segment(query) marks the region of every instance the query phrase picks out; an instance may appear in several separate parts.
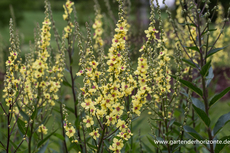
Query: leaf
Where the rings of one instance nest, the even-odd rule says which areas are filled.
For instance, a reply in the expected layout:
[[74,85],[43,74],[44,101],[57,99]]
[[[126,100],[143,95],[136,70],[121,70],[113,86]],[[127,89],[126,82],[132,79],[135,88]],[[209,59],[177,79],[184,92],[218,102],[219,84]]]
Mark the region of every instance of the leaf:
[[217,143],[215,149],[215,153],[218,153],[222,151],[225,147],[229,145],[229,143],[224,143],[227,141],[229,142],[230,140],[230,136],[226,136],[218,140],[219,142],[222,141],[222,143]]
[[32,114],[31,118],[33,121],[35,117],[36,119],[37,113],[37,109],[35,109],[35,110]]
[[19,109],[21,108],[17,105],[18,108],[20,113],[25,120],[28,121],[29,121],[29,117],[26,113],[21,110],[23,109]]
[[0,142],[0,151],[2,149],[6,150],[2,145]]
[[19,130],[24,136],[26,132],[25,127],[25,123],[19,118],[18,117],[17,123]]
[[187,97],[188,99],[188,95],[185,89],[181,87],[181,89],[180,93]]
[[56,129],[55,131],[50,134],[45,138],[38,143],[37,148],[38,148],[46,141],[59,129]]
[[63,85],[67,86],[68,87],[72,88],[73,87],[69,84],[70,83],[64,80],[63,81]]
[[183,61],[188,64],[194,68],[197,68],[199,66],[197,64],[192,62],[191,60],[183,58],[182,61]]
[[[10,142],[16,150],[17,146],[10,138]],[[20,148],[18,148],[18,151],[20,151]]]
[[73,108],[66,106],[65,107],[65,108],[74,114],[75,114],[75,112]]
[[98,148],[96,146],[92,145],[89,143],[86,144],[90,147],[90,148],[94,150],[95,148],[97,151]]
[[195,46],[190,47],[184,46],[188,49],[190,49],[198,52],[199,54],[200,52],[199,48]]
[[201,109],[197,107],[193,104],[193,107],[195,111],[201,119],[205,124],[208,128],[209,126],[211,121],[210,120],[210,119],[205,112]]
[[45,153],[46,149],[48,145],[48,141],[49,142],[48,140],[45,145],[41,147],[37,153]]
[[213,50],[208,51],[206,58],[207,58],[221,50],[227,47],[226,45],[225,47],[212,49]]
[[211,29],[207,30],[200,35],[203,35],[205,34],[209,31],[216,31],[218,29]]
[[66,70],[69,74],[71,72],[66,68],[65,67],[65,72]]
[[212,67],[210,67],[209,70],[207,77],[204,79],[206,79],[205,84],[207,88],[208,86],[213,78],[214,78],[214,75]]
[[169,127],[171,127],[175,121],[176,119],[175,118],[171,120],[169,124]]
[[210,107],[214,104],[226,94],[230,91],[230,87],[228,87],[225,89],[220,93],[215,95],[210,101],[209,105]]
[[195,92],[202,97],[203,95],[202,90],[198,88],[198,87],[194,85],[190,82],[182,79],[178,80],[184,85],[186,86]]
[[54,137],[55,136],[61,140],[63,140],[64,142],[65,138],[63,135],[56,133],[54,133]]
[[214,128],[213,131],[214,136],[223,128],[225,124],[227,124],[230,120],[230,112],[226,114],[225,114],[220,117],[216,123]]
[[157,148],[158,146],[154,143],[156,142],[152,141],[148,136],[147,138],[152,145]]
[[196,130],[190,127],[185,125],[186,126],[183,126],[185,132],[187,133],[194,138],[198,140],[202,140],[203,139],[196,131]]
[[206,76],[207,73],[211,65],[211,60],[208,62],[201,68],[200,73],[202,76]]
[[142,143],[147,151],[148,152],[150,153],[154,151],[147,145],[143,142]]
[[192,103],[197,107],[202,110],[205,111],[205,106],[204,105],[199,99],[192,97],[191,100],[192,98]]

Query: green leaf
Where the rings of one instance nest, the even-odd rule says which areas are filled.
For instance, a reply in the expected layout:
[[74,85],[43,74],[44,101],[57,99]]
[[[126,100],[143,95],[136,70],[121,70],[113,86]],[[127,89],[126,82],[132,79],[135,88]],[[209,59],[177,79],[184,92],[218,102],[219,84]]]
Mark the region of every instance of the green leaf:
[[38,148],[51,137],[58,129],[55,130],[55,131],[50,134],[45,138],[38,143],[37,148]]
[[225,47],[212,49],[213,50],[208,51],[207,55],[206,59],[207,58],[214,54],[227,47],[226,45]]
[[142,143],[147,151],[148,152],[150,153],[154,151],[147,145],[143,142]]
[[214,78],[214,75],[212,67],[210,67],[209,70],[207,77],[204,79],[206,79],[205,82],[206,87],[208,87],[208,86],[213,78]]
[[195,111],[201,119],[205,124],[208,128],[209,126],[211,121],[210,120],[210,119],[205,112],[201,109],[197,107],[193,104],[193,107]]
[[222,141],[221,145],[220,143],[216,144],[215,151],[215,153],[218,153],[222,151],[225,147],[229,145],[228,143],[225,143],[226,141],[229,142],[230,140],[230,136],[226,136],[222,138],[217,141]]
[[92,145],[89,143],[86,144],[90,147],[90,148],[94,150],[94,149],[98,149],[96,146]]
[[156,142],[152,141],[148,136],[147,138],[152,145],[157,148],[158,146],[154,143]]
[[182,61],[183,61],[188,64],[194,68],[197,68],[199,66],[191,61],[191,60],[183,58]]
[[0,151],[2,149],[6,150],[2,145],[0,142]]
[[194,138],[198,140],[202,140],[203,139],[196,131],[196,130],[190,127],[185,125],[183,128],[184,128],[184,131]]
[[229,87],[225,89],[220,93],[215,95],[210,101],[209,105],[210,107],[214,104],[226,94],[230,91],[230,87]]
[[170,120],[169,127],[171,127],[175,121],[177,119],[173,118],[175,119]]
[[64,142],[65,138],[63,135],[56,133],[54,133],[54,137],[55,136],[61,140],[63,140]]
[[192,100],[193,105],[194,105],[198,108],[204,111],[205,111],[205,107],[204,104],[198,99],[193,97],[191,98]]
[[[12,144],[15,150],[17,147],[17,146],[10,138],[10,144]],[[18,148],[18,151],[20,151],[20,148]]]
[[31,118],[33,121],[35,117],[36,119],[37,113],[37,109],[35,109],[35,110],[32,114]]
[[64,80],[63,81],[63,85],[64,85],[68,87],[72,88],[72,87],[69,82],[68,82]]
[[25,120],[28,121],[29,121],[29,117],[26,113],[21,110],[23,109],[19,109],[21,108],[17,105],[18,108],[20,113]]
[[195,46],[190,47],[184,46],[188,49],[190,49],[196,51],[200,53],[200,52],[199,48]]
[[203,35],[207,33],[208,31],[212,31],[210,32],[218,30],[216,29],[210,29],[205,31],[200,35]]
[[214,136],[223,128],[225,124],[227,124],[230,120],[230,112],[226,114],[225,114],[220,117],[216,123],[214,128],[213,131]]
[[45,153],[46,149],[48,145],[48,141],[49,142],[48,140],[45,145],[41,147],[37,153]]
[[200,73],[202,76],[206,76],[207,73],[211,65],[211,60],[208,62],[201,68]]
[[198,87],[194,85],[190,82],[182,79],[178,80],[184,85],[186,86],[195,92],[202,97],[203,95],[202,90],[198,88]]
[[19,118],[18,117],[17,123],[19,130],[24,136],[26,132],[25,127],[25,123]]
[[66,109],[72,113],[75,114],[75,112],[73,108],[66,106],[65,107]]

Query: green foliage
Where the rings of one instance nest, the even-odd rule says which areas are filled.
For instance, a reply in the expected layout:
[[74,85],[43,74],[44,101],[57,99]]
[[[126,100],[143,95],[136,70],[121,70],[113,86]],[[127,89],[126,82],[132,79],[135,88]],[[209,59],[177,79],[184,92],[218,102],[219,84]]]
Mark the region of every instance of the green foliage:
[[[15,20],[17,25],[19,25],[19,23],[23,18],[23,11],[21,10],[24,10],[25,6],[26,3],[30,1],[28,0],[19,0],[21,1],[15,0],[1,0],[0,3],[0,26],[2,27],[8,25],[9,21],[9,17],[10,18],[14,15]],[[12,14],[11,10],[10,9],[10,5],[13,9],[14,14]]]

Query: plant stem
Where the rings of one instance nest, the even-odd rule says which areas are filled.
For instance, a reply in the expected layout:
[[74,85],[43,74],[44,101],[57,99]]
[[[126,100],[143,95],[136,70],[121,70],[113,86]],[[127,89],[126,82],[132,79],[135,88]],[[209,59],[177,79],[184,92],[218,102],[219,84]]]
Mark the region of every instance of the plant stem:
[[[205,84],[205,79],[203,75],[201,75],[202,79],[203,96],[203,98],[205,106],[205,111],[208,117],[209,117],[209,109],[207,97],[208,97],[207,90]],[[200,16],[198,12],[199,6],[198,4],[197,7],[197,22],[198,36],[199,46],[203,45],[202,44],[201,39],[202,39],[201,37],[201,33],[200,26],[201,28],[200,21]],[[200,58],[201,68],[206,64],[205,61],[207,60],[203,59],[203,54],[202,47],[200,47]],[[208,134],[210,142],[213,139],[212,136],[210,127],[207,127]],[[214,153],[213,144],[210,144],[210,152],[213,153]]]
[[31,136],[30,134],[29,140],[28,149],[29,153],[31,153],[31,144],[33,132],[33,122],[32,120],[31,127]]
[[[62,132],[63,137],[65,138],[65,131],[63,123],[63,115],[62,104],[60,104],[60,108],[61,118]],[[65,139],[63,141],[64,148],[63,148],[65,153],[68,153],[67,147]]]
[[104,137],[106,127],[107,126],[103,125],[103,129],[101,137],[99,143],[97,153],[99,153],[101,149],[102,144]]
[[[76,120],[78,117],[78,112],[77,105],[75,104],[77,100],[75,93],[74,84],[74,79],[73,74],[72,65],[71,61],[72,63],[71,50],[71,46],[70,48],[71,44],[70,35],[69,33],[68,40],[68,51],[69,59],[69,63],[70,69],[69,67],[69,72],[71,76],[71,82],[72,92],[74,100],[74,107]],[[80,143],[81,142],[81,138],[80,129],[79,131],[80,127],[77,127],[78,135]],[[83,150],[83,147],[81,143],[80,146],[81,150]]]
[[[8,128],[7,126],[8,131],[7,142],[6,152],[8,153],[9,152],[9,148],[10,136],[10,113],[8,113],[7,118]],[[11,108],[11,104],[9,109],[10,111]]]

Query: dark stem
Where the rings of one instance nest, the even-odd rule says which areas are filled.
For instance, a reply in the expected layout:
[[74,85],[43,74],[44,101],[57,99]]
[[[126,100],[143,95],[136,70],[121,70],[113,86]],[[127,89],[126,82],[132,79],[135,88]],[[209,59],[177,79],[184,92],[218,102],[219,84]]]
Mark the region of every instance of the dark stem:
[[33,121],[31,124],[31,134],[29,138],[29,140],[28,149],[29,153],[31,153],[31,144],[33,132]]
[[[192,110],[192,119],[193,123],[193,127],[194,129],[196,124],[195,123],[195,113],[193,108]],[[194,148],[195,152],[197,152],[196,145],[194,142],[193,146],[194,144]]]
[[107,125],[103,125],[103,127],[102,131],[103,129],[102,133],[98,146],[98,148],[97,153],[99,153],[101,148],[104,137],[106,126]]
[[[67,35],[69,35],[68,38],[68,51],[69,59],[69,63],[70,69],[69,67],[69,72],[71,76],[71,80],[72,92],[74,100],[74,107],[76,120],[78,117],[78,112],[77,105],[75,104],[77,100],[75,93],[74,84],[74,80],[72,66],[71,60],[72,62],[71,51],[71,47],[70,47],[71,45],[70,34]],[[80,129],[79,131],[80,127],[76,127],[78,132],[77,132],[78,134],[79,140],[81,143],[81,138]],[[81,150],[83,150],[83,148],[82,144],[80,144]]]
[[[61,118],[62,132],[63,137],[65,138],[65,131],[63,123],[63,113],[62,104],[60,104],[60,108]],[[65,139],[63,140],[64,152],[67,153],[68,153],[67,147]]]
[[[202,77],[202,81],[203,93],[203,98],[205,105],[205,111],[208,117],[209,117],[209,113],[208,110],[209,112],[208,99],[207,100],[208,96],[207,90],[205,84],[205,79],[203,75],[200,77]],[[201,39],[201,32],[200,27],[201,29],[200,20],[200,16],[198,11],[199,7],[199,5],[197,5],[197,11],[196,9],[197,13],[196,11],[197,15],[197,22],[198,36],[199,46],[201,46],[202,42],[201,41],[202,37]],[[203,58],[203,54],[202,47],[200,47],[200,55],[201,68],[206,64],[204,59]],[[212,136],[210,127],[207,127],[208,134],[210,142],[213,139]],[[210,152],[213,153],[214,153],[214,151],[213,144],[210,144]]]
[[[7,143],[6,152],[8,153],[9,152],[9,148],[10,136],[10,113],[8,113],[7,118],[8,128],[7,126],[8,131],[7,135],[8,133],[7,139]],[[11,103],[10,106],[9,111],[11,108]]]

